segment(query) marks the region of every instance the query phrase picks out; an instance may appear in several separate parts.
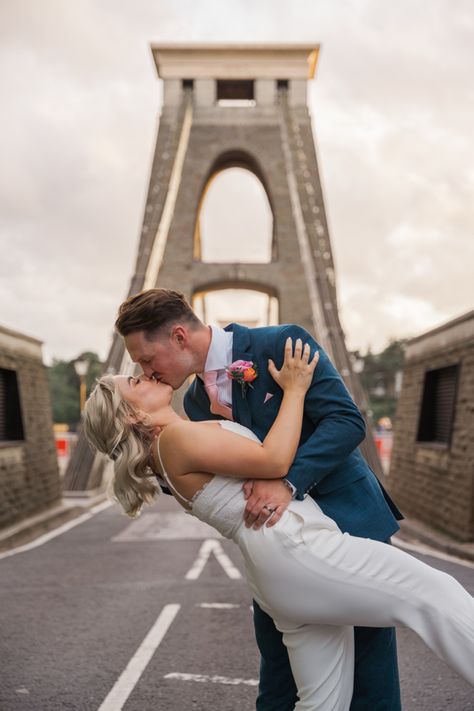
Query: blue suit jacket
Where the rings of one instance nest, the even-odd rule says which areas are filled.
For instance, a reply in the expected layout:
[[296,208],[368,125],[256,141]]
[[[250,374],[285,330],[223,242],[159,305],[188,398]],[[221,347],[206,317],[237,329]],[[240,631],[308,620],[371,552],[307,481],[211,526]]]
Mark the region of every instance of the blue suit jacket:
[[[233,361],[239,359],[252,361],[258,365],[258,375],[243,397],[240,385],[234,381],[232,388],[232,408],[234,420],[251,429],[262,441],[274,422],[282,399],[282,391],[268,372],[268,359],[272,358],[279,369],[283,361],[285,340],[290,336],[294,340],[299,337],[311,346],[312,355],[317,349],[320,355],[311,386],[306,395],[301,438],[297,454],[287,477],[296,487],[298,500],[308,492],[318,503],[324,512],[335,520],[341,529],[355,535],[384,541],[399,529],[397,521],[401,515],[358,450],[358,446],[365,437],[365,423],[341,378],[324,351],[304,329],[294,324],[250,329],[233,323],[224,329],[233,331]],[[220,418],[211,413],[209,399],[200,378],[195,378],[184,396],[185,411],[191,420],[198,421]],[[272,392],[273,396],[264,403],[267,394]]]

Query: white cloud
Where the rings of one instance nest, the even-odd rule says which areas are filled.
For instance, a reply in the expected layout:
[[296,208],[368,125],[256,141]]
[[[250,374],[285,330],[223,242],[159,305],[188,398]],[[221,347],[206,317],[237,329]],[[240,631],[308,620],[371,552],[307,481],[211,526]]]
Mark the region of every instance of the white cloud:
[[[413,335],[473,307],[472,268],[474,253],[474,175],[469,157],[473,141],[474,86],[471,69],[474,64],[473,19],[471,0],[399,0],[342,0],[336,4],[313,0],[272,0],[227,2],[179,0],[142,0],[134,7],[126,0],[68,3],[57,0],[3,0],[0,10],[0,88],[2,99],[0,147],[0,323],[44,339],[49,354],[69,358],[86,349],[107,353],[116,307],[126,294],[133,268],[155,138],[161,93],[148,44],[153,41],[314,41],[323,43],[318,72],[309,94],[334,252],[342,322],[351,347],[382,347],[388,338]],[[223,202],[218,224],[230,208]]]

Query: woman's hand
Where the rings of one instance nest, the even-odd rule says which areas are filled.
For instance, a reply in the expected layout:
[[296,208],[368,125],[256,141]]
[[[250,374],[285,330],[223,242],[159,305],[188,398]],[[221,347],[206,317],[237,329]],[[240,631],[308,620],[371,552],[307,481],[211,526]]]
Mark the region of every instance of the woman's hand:
[[273,361],[269,359],[268,369],[273,378],[276,382],[285,392],[292,391],[305,394],[310,386],[319,357],[319,352],[316,351],[311,361],[309,361],[310,353],[310,347],[307,342],[304,347],[300,337],[296,340],[293,354],[293,342],[290,336],[286,341],[285,348],[284,361],[280,370],[277,369]]

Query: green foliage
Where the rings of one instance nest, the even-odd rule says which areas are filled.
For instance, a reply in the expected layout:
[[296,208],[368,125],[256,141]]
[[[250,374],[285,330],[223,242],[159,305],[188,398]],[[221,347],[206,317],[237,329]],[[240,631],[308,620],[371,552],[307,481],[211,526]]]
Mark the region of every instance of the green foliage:
[[406,340],[392,340],[380,354],[373,354],[369,349],[365,356],[356,351],[355,356],[363,361],[363,369],[360,375],[361,382],[367,394],[369,406],[372,411],[374,425],[381,417],[389,417],[393,423],[395,415],[398,395],[395,387],[397,374],[403,370]]
[[86,380],[87,393],[89,393],[94,384],[96,378],[100,376],[103,366],[96,353],[91,352],[84,352],[71,362],[53,359],[53,364],[48,369],[48,374],[52,405],[54,423],[67,423],[71,429],[76,429],[80,419],[80,402],[79,398],[80,380],[74,369],[74,360],[87,360],[89,364]]
[[379,397],[371,395],[369,399],[369,405],[372,412],[372,420],[375,426],[381,418],[389,417],[393,425],[394,424],[397,403],[397,399],[394,397]]
[[96,353],[92,352],[84,352],[80,354],[76,360],[87,360],[89,363],[88,371],[86,375],[86,379],[87,393],[89,394],[93,388],[95,384],[96,379],[101,376],[103,369],[103,363],[99,359]]

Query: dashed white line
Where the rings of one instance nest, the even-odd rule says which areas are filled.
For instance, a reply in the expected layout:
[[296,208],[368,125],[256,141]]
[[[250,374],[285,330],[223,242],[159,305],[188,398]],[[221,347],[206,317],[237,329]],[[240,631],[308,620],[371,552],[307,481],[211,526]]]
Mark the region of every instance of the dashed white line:
[[209,675],[182,673],[173,672],[175,673],[170,673],[164,676],[165,679],[169,679],[185,681],[191,681],[203,683],[207,682],[231,685],[240,685],[257,686],[259,682],[257,679],[251,679],[231,678],[215,675],[211,676]]
[[201,608],[214,609],[231,609],[240,608],[240,604],[224,603],[197,603],[196,606]]
[[103,702],[97,711],[120,711],[137,683],[142,674],[165,635],[178,612],[180,608],[180,604],[170,604],[165,606],[152,627]]
[[0,554],[0,559],[6,558],[14,555],[34,549],[65,533],[75,527],[83,523],[91,518],[96,514],[110,507],[114,503],[108,500],[91,508],[89,511],[41,536],[30,542]]
[[221,545],[217,540],[208,539],[203,542],[200,548],[197,558],[185,576],[186,580],[195,580],[199,578],[212,552],[219,563],[230,579],[239,579],[242,577],[240,571],[234,566],[232,562],[224,552]]

